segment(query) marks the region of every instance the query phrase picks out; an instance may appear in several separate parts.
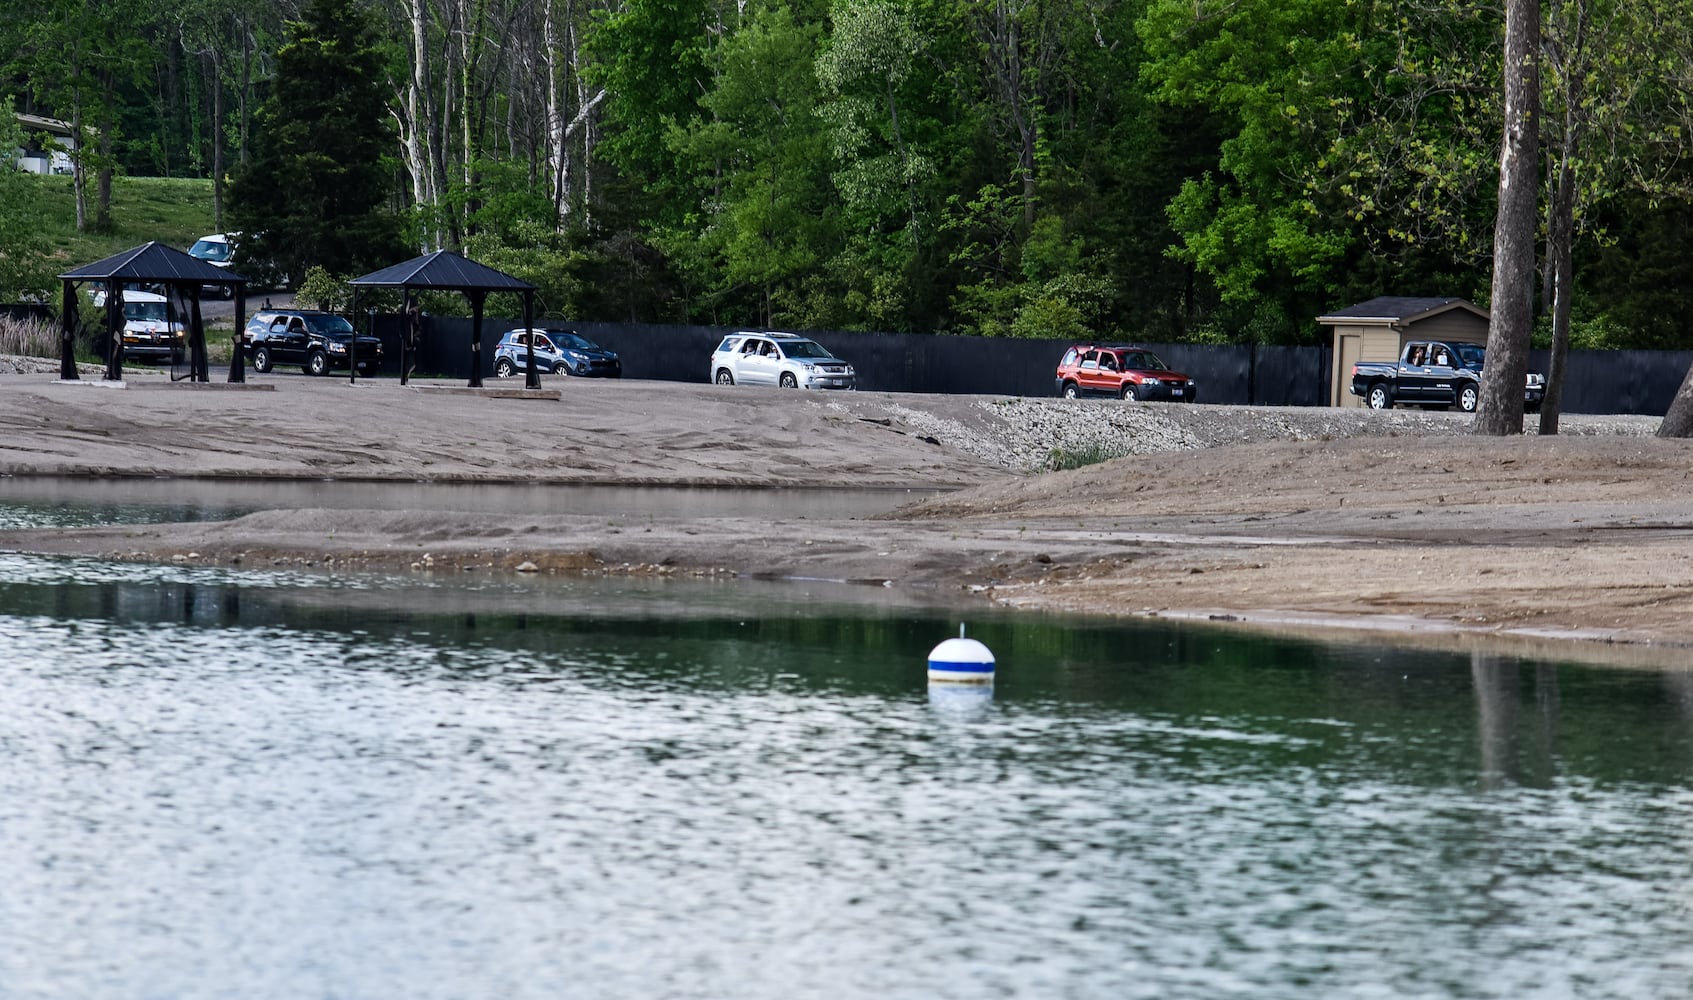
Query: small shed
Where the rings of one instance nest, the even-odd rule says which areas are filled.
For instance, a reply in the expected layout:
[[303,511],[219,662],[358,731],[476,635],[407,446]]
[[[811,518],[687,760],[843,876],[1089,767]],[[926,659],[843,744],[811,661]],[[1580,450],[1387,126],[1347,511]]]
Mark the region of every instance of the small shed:
[[1486,344],[1489,326],[1489,313],[1463,299],[1452,297],[1424,297],[1382,296],[1318,317],[1317,323],[1331,328],[1334,360],[1330,390],[1330,406],[1363,406],[1363,400],[1350,394],[1351,368],[1356,362],[1392,362],[1399,358],[1407,341],[1415,339],[1439,339]]

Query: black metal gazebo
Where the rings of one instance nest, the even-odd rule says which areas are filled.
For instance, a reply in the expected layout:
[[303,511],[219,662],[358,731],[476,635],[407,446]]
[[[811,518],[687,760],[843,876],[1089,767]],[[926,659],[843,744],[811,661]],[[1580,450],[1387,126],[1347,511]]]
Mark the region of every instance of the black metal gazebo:
[[[471,387],[482,386],[482,350],[481,329],[487,294],[494,292],[510,292],[522,295],[525,329],[533,329],[534,286],[510,275],[471,260],[455,252],[443,250],[424,255],[351,280],[348,284],[354,288],[353,314],[357,316],[357,298],[360,288],[399,288],[404,290],[406,299],[404,310],[408,327],[401,335],[401,381],[406,383],[412,361],[407,357],[415,348],[417,314],[413,293],[424,289],[463,292],[470,301],[473,317],[471,340]],[[541,383],[535,367],[532,341],[526,359],[526,388],[539,388]]]
[[58,275],[63,284],[61,316],[61,380],[78,380],[74,354],[75,333],[80,326],[80,311],[76,288],[84,282],[102,283],[107,320],[106,380],[121,381],[124,350],[123,290],[131,286],[162,286],[169,307],[174,296],[189,303],[187,331],[190,354],[190,380],[209,382],[207,355],[200,301],[205,287],[233,287],[235,315],[234,323],[235,349],[230,376],[232,382],[240,382],[241,333],[245,323],[245,277],[154,241]]

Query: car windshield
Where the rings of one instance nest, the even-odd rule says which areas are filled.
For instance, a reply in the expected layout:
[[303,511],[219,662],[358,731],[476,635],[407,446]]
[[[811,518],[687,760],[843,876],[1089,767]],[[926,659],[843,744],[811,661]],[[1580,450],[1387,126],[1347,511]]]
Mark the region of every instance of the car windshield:
[[561,348],[585,351],[600,350],[599,345],[579,335],[566,331],[553,331],[551,335],[555,341]]
[[232,252],[231,247],[227,242],[217,241],[200,240],[193,245],[188,252],[191,256],[204,260],[214,262],[224,262],[229,260]]
[[125,300],[124,305],[124,315],[128,320],[159,321],[165,321],[167,317],[165,303],[161,302],[147,301],[136,302]]
[[804,358],[827,359],[832,358],[831,354],[819,344],[809,340],[781,341],[780,343],[784,354],[790,358]]
[[1455,345],[1461,359],[1466,367],[1482,367],[1485,356],[1485,348],[1479,345],[1459,343]]
[[349,321],[341,316],[320,314],[306,316],[306,323],[312,331],[331,337],[350,337],[353,333],[353,329]]
[[1125,368],[1139,370],[1154,370],[1158,371],[1169,370],[1165,363],[1153,353],[1146,351],[1136,351],[1134,352],[1126,352],[1122,355]]

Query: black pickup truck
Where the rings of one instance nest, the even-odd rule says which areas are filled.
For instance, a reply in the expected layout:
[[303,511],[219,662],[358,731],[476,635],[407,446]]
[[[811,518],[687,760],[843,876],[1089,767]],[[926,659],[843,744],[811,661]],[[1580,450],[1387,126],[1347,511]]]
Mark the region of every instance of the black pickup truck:
[[[1479,384],[1486,348],[1476,343],[1452,341],[1412,341],[1406,343],[1399,362],[1362,362],[1352,365],[1351,393],[1364,399],[1370,408],[1387,409],[1397,404],[1444,408],[1454,407],[1465,412],[1474,412],[1479,399]],[[1530,371],[1526,377],[1524,403],[1527,412],[1537,412],[1544,397],[1545,383],[1543,374]]]

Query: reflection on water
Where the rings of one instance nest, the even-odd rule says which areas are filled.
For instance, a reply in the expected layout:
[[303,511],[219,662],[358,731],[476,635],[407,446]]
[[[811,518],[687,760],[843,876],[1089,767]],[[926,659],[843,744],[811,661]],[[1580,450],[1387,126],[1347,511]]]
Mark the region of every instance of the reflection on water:
[[881,489],[778,489],[494,483],[483,484],[281,480],[103,479],[64,477],[0,477],[0,529],[229,519],[259,510],[313,508],[474,512],[490,516],[564,514],[713,517],[736,516],[847,518],[877,515],[940,491]]
[[1,982],[8,997],[951,997],[1676,996],[1693,980],[1693,914],[1688,910],[1693,740],[1686,676],[1241,638],[1229,633],[1021,616],[971,619],[1000,666],[992,690],[940,692],[926,684],[925,654],[959,623],[936,614],[722,585],[518,582],[464,591],[362,577],[341,581],[0,556],[0,754]]

